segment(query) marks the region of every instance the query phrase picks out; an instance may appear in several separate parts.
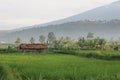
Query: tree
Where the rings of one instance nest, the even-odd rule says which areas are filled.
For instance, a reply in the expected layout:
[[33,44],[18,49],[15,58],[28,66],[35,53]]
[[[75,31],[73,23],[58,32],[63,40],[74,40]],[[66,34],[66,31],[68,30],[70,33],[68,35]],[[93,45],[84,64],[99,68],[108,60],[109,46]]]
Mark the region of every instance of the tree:
[[48,41],[47,39],[48,43],[49,44],[53,44],[56,39],[55,34],[53,32],[49,32],[48,37]]
[[99,45],[100,45],[102,50],[103,50],[106,43],[106,40],[104,39],[99,39]]
[[78,47],[78,45],[72,40],[68,37],[64,38],[62,36],[59,40],[55,40],[54,44],[54,48],[59,49],[77,49]]
[[77,44],[72,40],[71,39],[70,37],[66,37],[64,40],[64,41],[63,45],[64,43],[63,48],[66,49],[74,49],[78,48]]
[[99,39],[101,38],[98,37],[94,39],[94,48],[98,48],[99,44]]
[[30,43],[33,44],[35,43],[35,39],[32,37],[31,36]]
[[17,44],[23,43],[22,42],[21,38],[18,37],[15,42]]
[[87,41],[88,43],[89,49],[95,48],[94,47],[94,39],[89,40]]
[[84,37],[80,38],[78,41],[78,45],[82,48],[86,45],[86,41]]
[[42,34],[39,38],[40,43],[44,44],[45,42],[45,36],[43,35]]
[[90,32],[89,32],[87,36],[87,39],[93,39],[94,37],[94,33]]
[[54,43],[54,48],[58,49],[62,49],[64,45],[64,37],[62,37],[58,40],[55,40]]

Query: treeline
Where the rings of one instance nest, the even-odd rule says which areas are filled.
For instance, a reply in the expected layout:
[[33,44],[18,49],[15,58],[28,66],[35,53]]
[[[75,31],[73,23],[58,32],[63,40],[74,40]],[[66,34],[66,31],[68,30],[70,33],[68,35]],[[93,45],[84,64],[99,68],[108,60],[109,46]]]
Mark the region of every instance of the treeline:
[[[47,39],[44,35],[40,35],[39,38],[39,42],[40,44],[44,44],[48,45],[49,48],[56,49],[87,49],[102,50],[114,50],[112,49],[118,50],[119,48],[119,42],[113,42],[115,41],[110,42],[109,43],[106,39],[98,37],[94,37],[94,33],[90,32],[87,34],[87,37],[80,37],[77,41],[73,40],[69,37],[62,37],[58,39],[56,37],[54,33],[53,32],[49,32],[48,35]],[[16,45],[18,45],[22,43],[23,43],[21,38],[17,38],[15,42]],[[36,41],[34,37],[31,37],[30,41],[27,43],[36,44],[35,40]]]

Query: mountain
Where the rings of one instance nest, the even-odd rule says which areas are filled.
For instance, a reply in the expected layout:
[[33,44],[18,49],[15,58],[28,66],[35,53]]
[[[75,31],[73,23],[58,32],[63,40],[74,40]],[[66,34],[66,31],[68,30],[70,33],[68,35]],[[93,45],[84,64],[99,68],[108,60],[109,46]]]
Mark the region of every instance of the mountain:
[[45,26],[50,25],[61,24],[65,23],[78,21],[83,20],[109,20],[116,19],[120,19],[120,0],[117,1],[112,3],[104,6],[93,9],[79,14],[73,16],[63,19],[51,22],[43,24],[37,25],[35,26]]
[[61,24],[65,23],[78,21],[83,20],[109,20],[116,19],[120,19],[120,14],[119,16],[120,12],[120,0],[117,1],[112,3],[101,7],[98,7],[94,9],[81,13],[73,16],[67,17],[67,18],[54,21],[43,24],[36,25],[32,26],[28,26],[23,28],[17,29],[14,30],[30,29],[28,28],[38,27],[52,25]]
[[5,34],[0,36],[0,41],[10,42],[14,42],[18,36],[19,37],[24,41],[27,42],[29,41],[31,37],[33,37],[38,41],[40,35],[45,35],[47,38],[48,33],[50,32],[54,32],[57,38],[68,36],[75,40],[82,36],[87,36],[88,31],[89,32],[91,32],[95,33],[95,36],[105,37],[105,38],[109,39],[113,37],[117,39],[119,37],[120,31],[120,15],[119,17],[120,11],[120,0],[119,1],[112,3],[108,5],[96,8],[92,10],[90,10],[86,12],[73,16],[60,20],[54,21],[49,23],[37,25],[26,27],[22,29],[18,29],[10,31],[9,33],[5,33]]

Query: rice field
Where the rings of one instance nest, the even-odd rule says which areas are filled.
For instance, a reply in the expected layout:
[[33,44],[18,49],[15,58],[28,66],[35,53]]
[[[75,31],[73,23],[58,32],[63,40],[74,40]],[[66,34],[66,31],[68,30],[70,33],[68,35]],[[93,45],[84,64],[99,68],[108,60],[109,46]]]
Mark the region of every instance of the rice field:
[[103,60],[92,58],[85,58],[78,56],[62,54],[41,54],[32,53],[34,54],[27,54],[17,53],[15,54],[0,54],[0,80],[120,80],[120,62],[119,60],[113,61]]

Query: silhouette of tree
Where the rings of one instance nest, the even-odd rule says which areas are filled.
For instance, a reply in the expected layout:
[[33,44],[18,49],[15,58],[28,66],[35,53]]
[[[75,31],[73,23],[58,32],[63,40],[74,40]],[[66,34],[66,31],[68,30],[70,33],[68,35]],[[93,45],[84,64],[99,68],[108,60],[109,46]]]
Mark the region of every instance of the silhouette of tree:
[[30,43],[33,44],[35,43],[35,39],[32,37],[31,36]]
[[22,39],[18,37],[15,42],[17,44],[18,44],[22,43]]
[[40,43],[44,44],[45,42],[45,36],[43,35],[42,34],[39,38]]
[[53,44],[56,39],[55,34],[53,32],[49,32],[48,37],[48,41],[47,39],[48,43],[49,44]]

